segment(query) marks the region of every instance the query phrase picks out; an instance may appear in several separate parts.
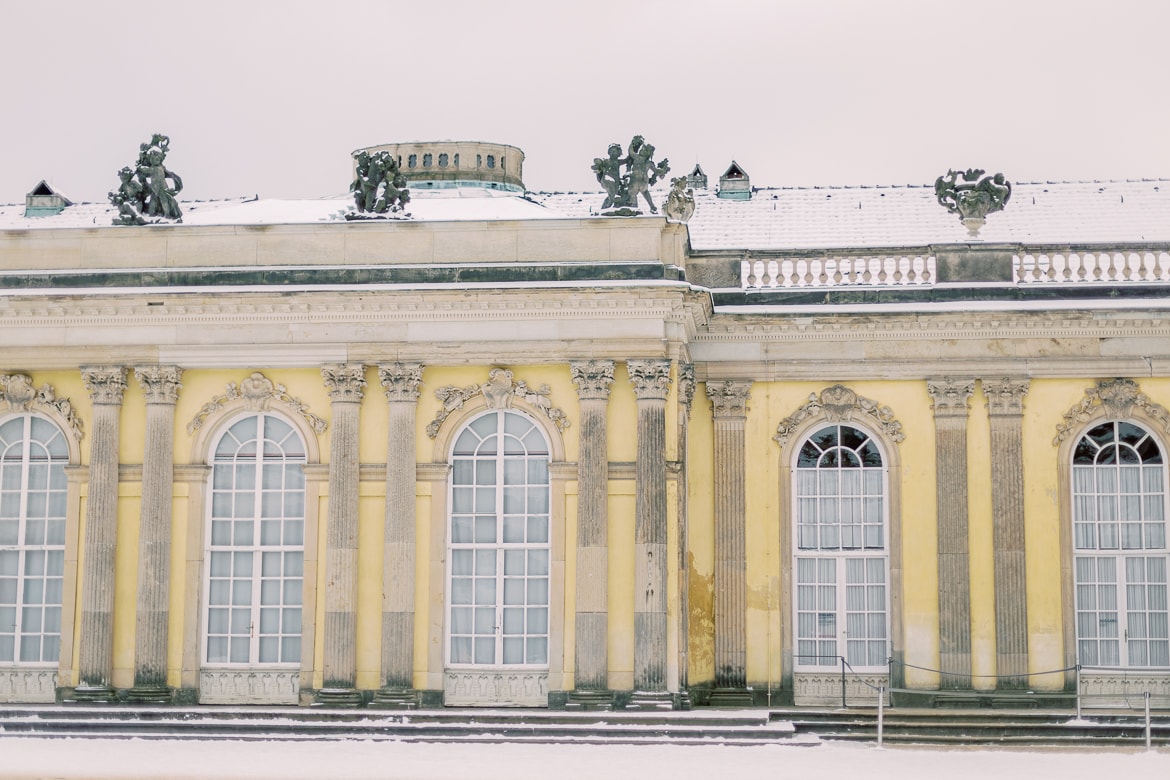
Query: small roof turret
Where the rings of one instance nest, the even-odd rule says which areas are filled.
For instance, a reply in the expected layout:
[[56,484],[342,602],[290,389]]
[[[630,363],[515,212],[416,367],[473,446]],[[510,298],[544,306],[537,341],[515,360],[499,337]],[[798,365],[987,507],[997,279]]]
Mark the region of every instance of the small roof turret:
[[71,201],[55,191],[45,180],[41,180],[26,196],[25,217],[33,217],[52,216],[60,213],[67,207],[73,205]]
[[746,200],[751,199],[752,193],[750,178],[734,159],[726,172],[720,178],[720,186],[717,196],[723,199]]

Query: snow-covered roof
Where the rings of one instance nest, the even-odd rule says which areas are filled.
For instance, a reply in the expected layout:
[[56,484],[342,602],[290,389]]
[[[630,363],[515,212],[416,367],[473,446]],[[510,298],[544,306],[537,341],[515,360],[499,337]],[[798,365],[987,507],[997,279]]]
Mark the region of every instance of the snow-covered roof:
[[[1004,211],[990,214],[977,239],[971,239],[957,215],[948,213],[937,201],[932,185],[758,188],[749,201],[719,199],[714,189],[696,190],[696,212],[688,224],[692,250],[777,250],[917,246],[972,243],[1073,244],[1155,242],[1170,242],[1170,180],[1145,180],[1066,182],[1032,182],[1016,184]],[[566,193],[538,197],[549,208],[575,217],[595,213],[603,196],[596,193]]]
[[[714,189],[696,190],[697,209],[689,224],[691,248],[697,251],[740,250],[776,251],[845,248],[924,246],[933,244],[1004,243],[1060,245],[1170,242],[1170,180],[1147,180],[1017,183],[1004,211],[990,214],[977,239],[971,239],[958,217],[938,205],[932,185],[760,188],[750,200],[717,199]],[[407,210],[415,221],[479,221],[597,217],[602,193],[517,193],[479,188],[415,191]],[[348,195],[317,199],[234,199],[183,203],[184,225],[245,225],[300,224],[340,221],[353,202]],[[79,203],[52,217],[24,217],[24,204],[0,205],[0,230],[110,227],[115,211],[108,203]],[[665,190],[656,191],[655,201],[665,202]]]

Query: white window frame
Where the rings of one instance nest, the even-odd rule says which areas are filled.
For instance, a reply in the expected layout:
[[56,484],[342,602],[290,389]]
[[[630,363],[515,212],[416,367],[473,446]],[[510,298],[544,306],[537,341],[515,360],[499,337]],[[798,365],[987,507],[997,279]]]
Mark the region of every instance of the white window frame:
[[[305,489],[304,467],[307,463],[306,444],[298,427],[284,416],[273,412],[262,411],[238,415],[226,420],[211,443],[208,460],[213,472],[207,488],[203,547],[204,561],[199,652],[200,669],[213,670],[293,670],[300,669],[305,653],[312,653],[312,648],[304,647],[305,606],[303,602],[305,533],[307,522],[307,493]],[[280,458],[282,463],[302,465],[302,482],[301,543],[291,544],[283,542],[279,544],[261,544],[264,448],[257,446],[253,507],[252,541],[248,544],[212,544],[216,520],[235,519],[235,512],[227,518],[215,518],[216,465],[229,465],[234,469],[237,459],[218,461],[216,454],[223,440],[236,425],[248,419],[256,419],[258,441],[264,442],[264,423],[267,418],[273,418],[288,426],[300,449],[300,456]],[[208,661],[210,634],[209,625],[212,607],[211,600],[213,555],[227,552],[233,565],[236,553],[249,553],[253,556],[250,573],[248,659],[242,662],[231,662],[231,639],[239,634],[231,629],[231,603],[227,605],[229,620],[227,633],[215,633],[228,639],[228,660]],[[283,612],[289,606],[299,608],[300,629],[296,633],[301,640],[296,660],[260,661],[260,641],[262,637],[259,627],[262,609],[277,607]],[[282,570],[289,553],[300,554],[300,574],[291,576],[282,571],[278,577],[265,577],[263,573],[264,553],[279,553]],[[274,579],[280,583],[280,602],[275,604],[263,602],[263,584]],[[276,633],[278,643],[295,632]],[[296,604],[284,601],[291,594],[295,594]],[[229,583],[243,579],[233,572]],[[281,522],[291,519],[282,515]],[[280,490],[282,496],[289,491]]]
[[[1077,662],[1093,669],[1154,669],[1170,672],[1170,611],[1167,607],[1168,575],[1170,571],[1170,548],[1167,544],[1166,527],[1170,512],[1166,449],[1147,424],[1129,420],[1094,421],[1075,438],[1070,460],[1070,479],[1073,556],[1074,629]],[[1106,446],[1116,445],[1121,426],[1132,426],[1145,434],[1136,444],[1150,443],[1156,447],[1159,463],[1147,463],[1135,449],[1137,463],[1077,463],[1082,444],[1094,441],[1089,433],[1111,425],[1115,434]],[[1136,468],[1137,491],[1124,489],[1123,467]],[[1136,520],[1121,517],[1125,504],[1138,513]],[[1091,443],[1097,450],[1091,453],[1096,461],[1104,447]],[[1141,569],[1141,577],[1130,575],[1134,566]],[[1104,473],[1112,473],[1111,479],[1102,479]],[[1151,651],[1158,655],[1151,661]]]
[[[828,668],[840,668],[840,657],[844,656],[852,669],[865,672],[886,671],[892,640],[890,553],[890,506],[889,459],[878,437],[864,427],[850,423],[824,422],[812,428],[801,438],[792,455],[792,564],[793,664],[796,672],[824,671]],[[866,471],[880,473],[880,522],[881,546],[866,546],[866,522],[857,523],[861,547],[842,547],[841,523],[837,523],[837,547],[821,547],[824,538],[818,529],[815,533],[817,546],[802,548],[802,501],[814,496],[837,497],[856,494],[863,508],[865,496],[874,496],[864,488]],[[802,494],[802,473],[821,473],[821,467],[800,466],[802,450],[816,436],[829,428],[836,428],[839,446],[841,429],[852,429],[862,434],[881,459],[881,465],[858,468],[861,493],[843,494],[839,489],[833,494],[820,494],[820,479],[816,477],[817,493]],[[849,618],[869,620],[873,614],[881,614],[883,637],[870,639],[871,630],[867,628],[865,642],[883,641],[884,649],[880,663],[863,662],[850,652]],[[850,610],[848,605],[849,587],[866,587],[864,610]],[[865,583],[849,583],[849,561],[861,561],[865,571]],[[812,609],[801,609],[801,587],[816,587],[816,599]],[[801,616],[815,614],[815,637],[801,636],[802,628]],[[876,585],[883,587],[880,610],[872,610],[870,588]],[[802,560],[815,568],[815,582],[801,582]],[[832,614],[834,636],[821,635],[821,621]],[[801,653],[801,643],[814,642],[816,659]],[[880,583],[869,578],[874,574],[872,561],[880,561]],[[825,576],[826,561],[834,561],[832,577]],[[831,612],[825,600],[833,602]]]
[[[68,529],[68,506],[66,478],[64,469],[69,463],[69,444],[65,432],[57,423],[45,416],[33,413],[0,417],[0,425],[7,425],[15,419],[23,420],[18,482],[17,535],[15,544],[0,544],[0,552],[16,554],[15,590],[11,605],[5,601],[0,607],[11,607],[13,611],[12,635],[13,640],[12,659],[0,660],[0,665],[32,669],[56,669],[61,655],[62,620],[64,593],[65,552]],[[36,440],[42,447],[59,441],[65,450],[58,456],[49,455],[46,461],[48,468],[46,491],[44,542],[30,545],[28,538],[32,436],[34,419],[50,427],[56,433],[46,440]],[[40,593],[38,602],[24,605],[33,576],[28,571],[30,554],[41,554]],[[38,637],[37,660],[21,660],[23,639]],[[40,629],[25,630],[28,618],[25,613],[38,606]],[[49,544],[48,531],[50,522],[59,523],[60,542]],[[54,516],[49,511],[52,494],[60,496],[61,512]],[[45,639],[55,638],[57,647],[46,655]],[[53,556],[57,562],[55,574],[49,575],[48,570]],[[46,623],[55,623],[55,630],[46,627]],[[7,469],[1,469],[1,480]]]
[[[444,661],[446,668],[454,670],[508,670],[545,671],[550,668],[552,595],[551,445],[541,427],[527,415],[514,409],[487,411],[468,420],[453,437],[450,456],[451,476],[448,480],[447,545],[445,580]],[[456,487],[468,487],[471,483],[457,483],[457,461],[470,461],[474,472],[478,463],[489,462],[501,464],[507,463],[506,454],[498,451],[492,455],[455,454],[464,432],[483,419],[494,416],[497,422],[494,433],[499,443],[505,434],[506,421],[510,414],[531,427],[524,435],[536,434],[544,451],[537,453],[528,448],[522,456],[527,476],[529,461],[542,460],[544,464],[544,484],[525,481],[525,489],[542,488],[545,512],[526,511],[522,513],[505,512],[504,465],[498,465],[493,471],[493,505],[496,533],[494,542],[456,542],[455,531],[456,516],[474,516],[479,507],[470,512],[456,512]],[[486,637],[475,625],[476,605],[456,604],[453,594],[455,576],[468,577],[465,573],[455,574],[456,552],[470,551],[474,567],[480,554],[494,551],[494,573],[489,575],[469,575],[476,579],[494,576],[493,663],[475,663],[475,640]],[[524,612],[526,617],[524,632],[508,634],[505,630],[505,609],[517,609],[522,605],[505,603],[505,590],[509,577],[504,568],[509,552],[525,552],[526,563]],[[535,517],[544,517],[544,541],[503,542],[505,515],[524,518],[526,540],[528,519]],[[454,609],[465,609],[471,606],[471,631],[454,635],[471,637],[471,662],[453,661]],[[526,661],[518,663],[504,663],[505,640],[523,637]],[[534,576],[528,573],[529,551],[544,551],[545,571]],[[544,660],[539,662],[528,662],[528,642],[534,639],[544,641]],[[544,603],[529,603],[529,580],[544,582]],[[544,609],[544,632],[530,631],[527,626],[534,610]],[[488,512],[482,511],[479,515],[484,518]]]

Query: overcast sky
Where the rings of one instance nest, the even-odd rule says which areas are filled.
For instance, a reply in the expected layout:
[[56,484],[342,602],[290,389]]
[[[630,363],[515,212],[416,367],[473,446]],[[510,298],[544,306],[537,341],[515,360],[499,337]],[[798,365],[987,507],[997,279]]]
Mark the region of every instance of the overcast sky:
[[1163,0],[512,0],[279,0],[202,0],[187,3],[81,0],[3,0],[0,12],[0,203],[18,202],[42,177],[72,200],[103,200],[153,131],[172,136],[168,166],[183,177],[185,198],[328,196],[347,191],[352,149],[385,142],[447,139],[503,142],[523,148],[525,184],[536,191],[596,188],[589,165],[611,143],[642,133],[680,173],[698,162],[715,178],[735,158],[758,186],[929,183],[952,166],[1003,171],[1012,180],[1170,177],[1170,3]]

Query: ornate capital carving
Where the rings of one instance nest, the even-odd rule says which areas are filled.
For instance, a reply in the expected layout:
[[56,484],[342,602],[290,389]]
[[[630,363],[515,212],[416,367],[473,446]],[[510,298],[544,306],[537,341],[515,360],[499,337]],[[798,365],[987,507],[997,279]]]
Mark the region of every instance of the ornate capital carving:
[[694,365],[690,363],[679,363],[678,368],[678,380],[677,384],[678,390],[679,400],[685,408],[687,414],[689,415],[696,387]]
[[166,366],[159,365],[155,366],[135,367],[134,372],[136,378],[146,395],[147,403],[170,404],[175,404],[178,398],[183,370],[176,366]]
[[321,370],[322,376],[331,398],[334,403],[357,403],[361,401],[363,396],[363,389],[366,384],[364,364],[358,363],[344,363],[324,365]]
[[927,390],[932,400],[932,408],[936,417],[967,417],[970,408],[969,400],[974,391],[974,380],[960,379],[933,379],[927,381]]
[[126,368],[119,366],[102,366],[98,367],[82,367],[82,374],[83,382],[90,393],[93,404],[121,405],[122,396],[126,386]]
[[707,394],[712,403],[715,418],[745,418],[748,410],[746,403],[750,397],[750,390],[753,383],[749,380],[726,380],[722,381],[707,381],[705,385]]
[[987,400],[989,414],[993,416],[1012,415],[1023,415],[1023,399],[1030,387],[1030,380],[1024,379],[1003,378],[995,380],[981,379],[982,388]]
[[570,362],[570,368],[572,379],[577,387],[579,397],[584,400],[604,400],[609,397],[611,386],[614,380],[614,362],[610,360],[589,360]]
[[308,411],[308,405],[299,399],[289,395],[285,386],[273,382],[259,372],[254,372],[238,384],[233,382],[227,384],[225,393],[214,397],[205,404],[187,426],[188,434],[192,433],[201,428],[211,414],[223,408],[230,402],[238,401],[246,409],[252,411],[268,411],[272,401],[278,401],[291,412],[302,416],[316,434],[322,434],[327,428],[327,421]]
[[6,402],[8,410],[16,412],[43,411],[51,410],[63,417],[76,439],[80,440],[84,434],[81,420],[77,418],[69,398],[57,398],[53,386],[47,383],[36,389],[30,376],[25,374],[12,374],[0,376],[0,401]]
[[1062,423],[1058,425],[1053,445],[1059,445],[1068,435],[1098,414],[1099,409],[1107,420],[1114,421],[1129,417],[1135,406],[1159,424],[1163,433],[1170,434],[1170,411],[1153,401],[1141,391],[1137,383],[1130,379],[1119,378],[1111,380],[1103,380],[1085,390],[1085,398],[1064,413]]
[[839,384],[827,388],[819,394],[810,394],[808,401],[790,416],[781,421],[774,439],[783,446],[802,421],[821,415],[827,422],[849,422],[856,416],[866,415],[872,424],[877,425],[894,443],[900,443],[905,437],[900,422],[895,419],[892,409],[867,398],[862,397],[843,385]]
[[423,367],[421,363],[408,363],[397,362],[386,364],[379,364],[378,368],[380,381],[385,390],[386,399],[391,402],[416,402],[420,394],[418,389],[421,384],[421,375]]
[[560,430],[568,429],[570,423],[564,411],[551,405],[551,388],[546,384],[535,389],[531,388],[523,381],[513,382],[513,371],[501,368],[491,368],[487,382],[460,388],[452,385],[438,388],[434,394],[443,405],[427,428],[428,438],[436,438],[443,423],[452,412],[463,407],[466,402],[481,393],[490,409],[504,409],[509,407],[514,398],[518,398],[540,410]]
[[627,368],[630,380],[633,385],[636,398],[640,400],[665,400],[669,392],[671,382],[670,375],[671,364],[669,360],[655,359],[627,360]]

